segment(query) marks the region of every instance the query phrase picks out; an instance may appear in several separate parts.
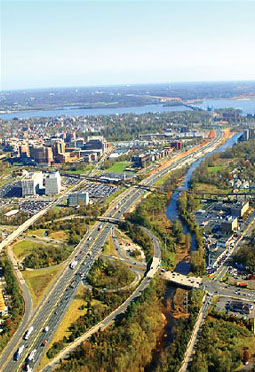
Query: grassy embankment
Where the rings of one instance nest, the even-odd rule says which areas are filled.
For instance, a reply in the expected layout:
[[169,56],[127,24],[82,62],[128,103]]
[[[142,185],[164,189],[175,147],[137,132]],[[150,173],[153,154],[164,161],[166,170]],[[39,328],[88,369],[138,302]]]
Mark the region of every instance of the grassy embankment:
[[33,301],[34,307],[38,306],[37,305],[41,300],[47,292],[50,287],[58,275],[62,268],[62,264],[61,266],[49,268],[31,271],[29,270],[22,271],[22,274],[27,284],[31,294]]

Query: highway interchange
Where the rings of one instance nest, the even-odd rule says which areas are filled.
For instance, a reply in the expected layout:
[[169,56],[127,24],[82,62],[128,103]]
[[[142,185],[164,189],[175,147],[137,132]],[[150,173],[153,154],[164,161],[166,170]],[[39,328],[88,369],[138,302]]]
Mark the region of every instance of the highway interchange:
[[[39,363],[44,352],[44,348],[42,344],[45,339],[48,343],[54,334],[63,316],[67,310],[73,298],[77,288],[81,280],[80,275],[81,272],[85,274],[85,278],[97,258],[100,254],[104,244],[111,229],[111,224],[107,222],[102,222],[94,225],[90,232],[85,236],[76,248],[74,253],[67,262],[65,267],[45,298],[36,310],[30,322],[26,325],[26,329],[32,325],[34,329],[32,333],[27,341],[22,339],[25,329],[19,329],[2,354],[1,360],[3,372],[9,372],[20,371],[29,353],[36,349],[34,361],[30,363],[31,368],[35,368]],[[148,186],[152,186],[158,179],[177,168],[182,166],[186,163],[194,161],[197,156],[202,155],[204,151],[211,151],[218,143],[221,138],[222,134],[218,129],[215,138],[203,147],[203,151],[200,149],[193,153],[187,155],[165,167],[141,182],[141,184]],[[114,200],[109,209],[104,215],[106,217],[121,218],[140,197],[144,194],[144,190],[134,187],[130,187]],[[18,362],[14,361],[13,354],[23,343],[25,346],[25,350],[22,354]],[[74,259],[74,254],[78,263],[74,270],[69,269],[70,262]],[[47,333],[43,332],[46,326],[50,327]],[[158,268],[153,268],[155,273]],[[25,231],[26,227],[20,229]],[[115,206],[118,206],[116,211]]]

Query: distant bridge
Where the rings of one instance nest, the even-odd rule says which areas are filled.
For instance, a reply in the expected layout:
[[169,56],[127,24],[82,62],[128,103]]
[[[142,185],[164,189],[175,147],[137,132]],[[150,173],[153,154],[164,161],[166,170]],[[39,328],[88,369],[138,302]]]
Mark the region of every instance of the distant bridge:
[[[186,190],[182,190],[181,185],[179,188],[169,189],[166,191],[171,192],[186,192],[191,194],[200,195],[202,196],[202,199],[206,199],[206,196],[224,197],[231,196],[237,196],[235,197],[242,196],[254,196],[255,198],[255,189],[245,189],[248,191],[242,191],[234,193],[235,192],[209,192],[201,190],[201,191]],[[162,187],[152,186],[150,186],[138,184],[139,185],[134,185],[135,187],[146,190],[152,192],[156,192],[164,194],[167,192],[163,191]]]
[[186,287],[194,288],[198,288],[201,286],[202,282],[202,278],[198,277],[185,276],[185,275],[174,272],[167,271],[161,273],[161,277],[166,280],[178,285]]

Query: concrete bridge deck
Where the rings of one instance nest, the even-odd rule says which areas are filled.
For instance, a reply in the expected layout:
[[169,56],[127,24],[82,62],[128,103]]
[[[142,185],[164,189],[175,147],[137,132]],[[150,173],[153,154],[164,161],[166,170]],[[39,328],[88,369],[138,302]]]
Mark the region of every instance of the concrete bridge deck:
[[161,272],[161,277],[166,280],[181,286],[189,287],[194,288],[198,288],[201,286],[202,282],[202,278],[197,277],[185,276],[185,275],[174,272],[166,271],[168,272]]

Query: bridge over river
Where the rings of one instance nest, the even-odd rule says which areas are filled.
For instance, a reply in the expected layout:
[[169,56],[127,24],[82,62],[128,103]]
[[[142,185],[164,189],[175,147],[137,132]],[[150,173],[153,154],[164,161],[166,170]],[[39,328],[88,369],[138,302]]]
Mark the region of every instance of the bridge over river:
[[179,273],[168,271],[164,272],[161,272],[161,277],[166,280],[171,282],[177,285],[193,288],[200,288],[203,282],[203,279],[198,277],[187,276]]

